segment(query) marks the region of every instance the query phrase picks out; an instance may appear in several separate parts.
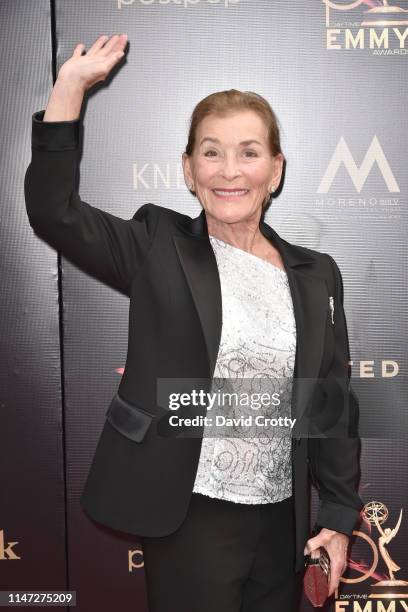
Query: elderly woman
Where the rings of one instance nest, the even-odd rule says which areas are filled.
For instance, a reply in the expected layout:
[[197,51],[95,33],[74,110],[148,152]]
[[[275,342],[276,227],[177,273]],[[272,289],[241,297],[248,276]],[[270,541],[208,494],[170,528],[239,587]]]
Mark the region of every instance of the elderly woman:
[[[99,37],[85,55],[82,43],[61,68],[46,109],[32,114],[32,159],[24,179],[28,218],[36,234],[85,272],[130,298],[128,354],[124,374],[111,402],[80,502],[90,518],[115,529],[139,536],[142,542],[150,612],[260,612],[295,610],[306,552],[318,557],[324,546],[331,560],[330,594],[334,591],[345,568],[347,545],[363,504],[356,491],[358,479],[358,403],[349,384],[349,355],[340,271],[332,256],[286,242],[262,217],[280,183],[284,159],[280,146],[277,119],[267,101],[257,94],[233,90],[214,93],[198,103],[192,115],[187,147],[182,157],[185,181],[203,209],[196,218],[150,203],[141,206],[131,220],[125,220],[81,201],[74,183],[79,154],[80,112],[84,94],[93,84],[104,79],[124,54],[127,36]],[[247,428],[248,421],[229,419],[236,426],[215,428],[209,416],[217,380],[222,382],[219,390],[240,388],[239,382],[268,382],[282,399],[281,411],[273,402],[262,413],[263,420],[286,425],[281,428]],[[309,478],[318,488],[320,504],[313,531],[309,531]],[[175,410],[169,398],[182,404]]]

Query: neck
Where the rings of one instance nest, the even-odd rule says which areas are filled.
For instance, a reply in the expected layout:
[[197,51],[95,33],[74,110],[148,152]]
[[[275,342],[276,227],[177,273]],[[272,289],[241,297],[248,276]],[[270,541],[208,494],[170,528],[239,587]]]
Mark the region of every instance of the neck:
[[234,222],[229,222],[221,221],[205,211],[208,231],[208,234],[213,236],[245,251],[252,252],[258,244],[265,240],[259,228],[259,224],[261,215],[259,210],[251,216],[245,219]]

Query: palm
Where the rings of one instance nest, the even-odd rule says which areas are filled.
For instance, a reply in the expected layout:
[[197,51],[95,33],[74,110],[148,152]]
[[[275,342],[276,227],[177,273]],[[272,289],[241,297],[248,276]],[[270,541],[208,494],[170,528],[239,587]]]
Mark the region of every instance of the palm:
[[105,80],[115,64],[124,56],[124,49],[127,43],[127,34],[121,35],[114,35],[110,39],[105,35],[100,36],[84,55],[85,44],[80,43],[76,46],[72,56],[63,64],[59,72],[59,77],[78,83],[85,92],[97,82]]

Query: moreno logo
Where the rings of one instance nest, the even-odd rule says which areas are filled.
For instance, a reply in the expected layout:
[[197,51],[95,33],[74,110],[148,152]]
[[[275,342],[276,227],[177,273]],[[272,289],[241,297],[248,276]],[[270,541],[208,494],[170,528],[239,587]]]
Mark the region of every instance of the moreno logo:
[[382,147],[376,135],[375,135],[372,140],[360,166],[358,166],[343,135],[339,141],[330,160],[326,171],[318,188],[318,193],[328,193],[339,170],[342,165],[345,167],[357,192],[360,193],[376,161],[379,170],[387,187],[389,192],[400,192],[400,188],[392,171]]

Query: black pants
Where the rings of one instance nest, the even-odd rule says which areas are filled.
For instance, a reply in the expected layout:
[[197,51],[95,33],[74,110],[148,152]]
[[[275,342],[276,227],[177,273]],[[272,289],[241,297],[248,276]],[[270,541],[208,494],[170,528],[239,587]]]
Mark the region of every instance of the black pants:
[[250,505],[231,502],[193,493],[187,515],[180,527],[172,534],[162,537],[141,537],[143,551],[149,612],[297,612],[302,576],[294,571],[295,555],[295,526],[293,497],[277,503]]

